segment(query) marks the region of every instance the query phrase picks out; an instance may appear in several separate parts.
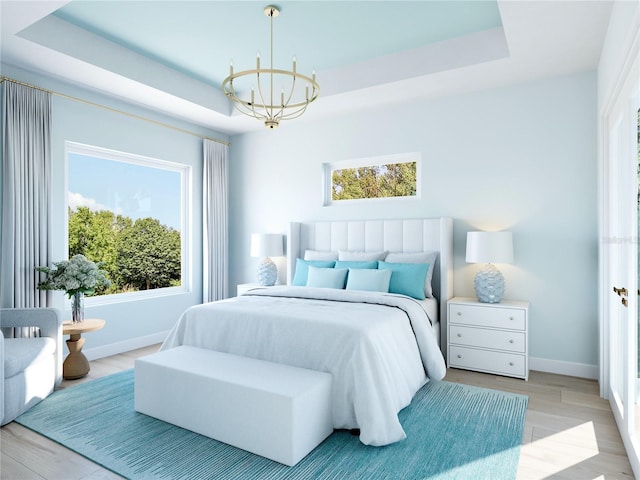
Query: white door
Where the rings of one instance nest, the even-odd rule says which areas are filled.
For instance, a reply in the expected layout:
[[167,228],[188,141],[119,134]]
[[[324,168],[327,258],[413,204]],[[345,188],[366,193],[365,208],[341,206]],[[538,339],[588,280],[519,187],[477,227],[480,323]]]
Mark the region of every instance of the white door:
[[636,420],[640,420],[638,402],[638,279],[638,203],[640,199],[638,189],[639,161],[638,138],[639,132],[640,84],[636,68],[631,70],[626,80],[622,85],[603,123],[605,129],[604,136],[605,177],[604,194],[602,250],[606,292],[603,297],[603,311],[609,327],[606,345],[608,352],[608,396],[635,475],[640,478],[640,429],[636,430]]

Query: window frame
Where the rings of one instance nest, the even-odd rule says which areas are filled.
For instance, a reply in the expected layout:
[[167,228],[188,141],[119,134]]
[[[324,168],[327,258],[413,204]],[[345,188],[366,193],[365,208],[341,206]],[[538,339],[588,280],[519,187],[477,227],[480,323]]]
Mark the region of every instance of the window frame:
[[[422,195],[422,162],[421,153],[417,152],[408,152],[410,153],[395,154],[372,157],[344,160],[333,162],[327,162],[322,164],[323,174],[323,206],[349,205],[353,205],[361,203],[380,202],[384,202],[411,201],[420,199]],[[392,197],[384,197],[353,199],[335,200],[332,199],[332,175],[333,171],[342,169],[368,167],[378,166],[392,164],[411,163],[416,162],[416,195]]]
[[181,286],[165,287],[148,290],[103,295],[92,297],[85,297],[85,306],[92,306],[103,305],[190,293],[192,289],[192,248],[191,244],[192,204],[191,200],[192,194],[193,179],[192,167],[189,165],[146,156],[69,141],[65,141],[65,180],[64,245],[65,255],[68,260],[69,241],[69,154],[75,154],[88,156],[146,167],[172,171],[180,174],[181,200],[181,222],[180,226],[181,246]]

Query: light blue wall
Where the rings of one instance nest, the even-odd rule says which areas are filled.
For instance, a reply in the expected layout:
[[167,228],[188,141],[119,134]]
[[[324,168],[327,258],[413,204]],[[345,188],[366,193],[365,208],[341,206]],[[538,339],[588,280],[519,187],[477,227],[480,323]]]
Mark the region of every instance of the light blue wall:
[[[465,232],[475,229],[509,229],[514,232],[515,263],[502,268],[507,280],[506,298],[531,301],[531,356],[592,365],[597,364],[597,345],[596,75],[592,72],[487,91],[348,114],[327,121],[307,122],[303,119],[283,124],[278,130],[234,136],[230,153],[230,286],[254,280],[257,260],[249,257],[249,237],[252,232],[285,232],[288,221],[438,216],[454,217],[455,295],[473,296],[473,276],[478,266],[464,263]],[[193,166],[193,288],[190,294],[89,308],[86,315],[107,319],[107,328],[87,336],[87,349],[163,332],[171,327],[184,308],[201,301],[201,139],[58,97],[54,101],[54,256],[64,257],[64,140],[69,140],[188,164]],[[420,151],[423,163],[423,197],[419,200],[377,203],[373,206],[322,206],[322,162]],[[3,75],[145,116],[217,138],[225,136],[52,80],[3,65]],[[62,293],[56,301],[65,306]]]
[[[596,291],[597,286],[596,73],[592,72],[429,101],[421,101],[374,110],[355,112],[325,121],[307,122],[300,120],[282,124],[278,130],[232,136],[231,165],[230,230],[231,284],[254,281],[257,260],[249,256],[249,239],[252,232],[285,232],[288,221],[448,216],[454,217],[454,294],[460,296],[473,296],[473,277],[479,266],[464,263],[466,231],[477,229],[508,229],[514,231],[515,263],[502,268],[507,281],[506,298],[531,301],[530,354],[535,357],[596,366],[598,359]],[[369,206],[322,206],[322,162],[420,151],[423,163],[423,197],[417,201],[373,203]]]
[[[161,159],[192,166],[192,189],[191,193],[192,215],[191,249],[192,253],[191,291],[183,294],[100,306],[87,306],[85,316],[91,318],[102,318],[106,320],[105,328],[86,336],[86,349],[127,342],[140,337],[146,337],[170,330],[186,307],[202,302],[202,141],[199,137],[183,133],[124,115],[55,95],[53,99],[52,163],[53,179],[53,240],[54,259],[66,259],[65,241],[66,177],[64,147],[66,140]],[[227,137],[207,129],[173,119],[66,84],[4,65],[3,74],[9,77],[55,91],[152,119],[207,136],[227,141]],[[65,316],[70,318],[69,302],[62,292],[56,292],[54,302],[57,307],[65,309]]]

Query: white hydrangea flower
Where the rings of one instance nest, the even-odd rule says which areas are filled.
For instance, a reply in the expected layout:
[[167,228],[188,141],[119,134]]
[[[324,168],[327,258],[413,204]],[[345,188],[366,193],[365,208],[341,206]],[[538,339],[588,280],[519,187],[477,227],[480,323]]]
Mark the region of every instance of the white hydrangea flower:
[[54,268],[44,267],[37,267],[36,270],[47,275],[46,280],[38,285],[38,288],[50,290],[64,290],[69,297],[78,292],[89,293],[93,293],[94,289],[99,287],[108,286],[111,282],[106,278],[106,273],[102,270],[93,262],[89,260],[83,255],[77,254],[68,261],[54,262]]

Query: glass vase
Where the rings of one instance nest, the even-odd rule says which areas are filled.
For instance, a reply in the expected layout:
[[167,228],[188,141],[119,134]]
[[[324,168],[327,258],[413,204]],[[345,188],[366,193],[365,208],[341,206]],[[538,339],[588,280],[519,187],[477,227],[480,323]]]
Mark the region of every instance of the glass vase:
[[71,296],[72,304],[71,308],[72,314],[72,323],[76,324],[77,323],[83,322],[84,318],[84,292],[76,292]]

